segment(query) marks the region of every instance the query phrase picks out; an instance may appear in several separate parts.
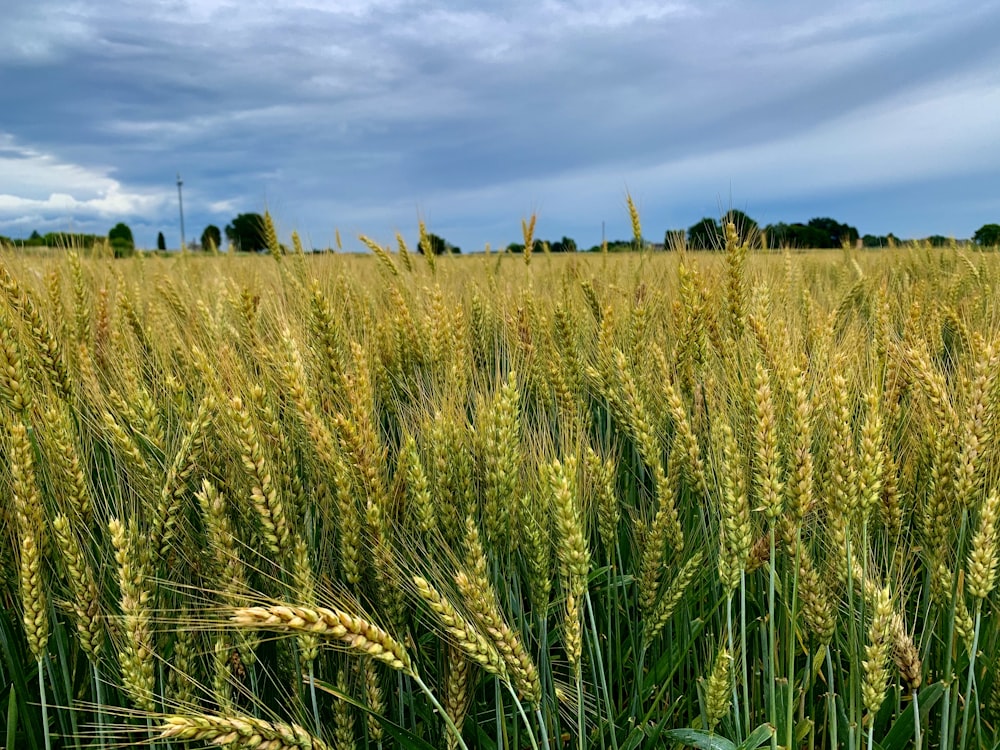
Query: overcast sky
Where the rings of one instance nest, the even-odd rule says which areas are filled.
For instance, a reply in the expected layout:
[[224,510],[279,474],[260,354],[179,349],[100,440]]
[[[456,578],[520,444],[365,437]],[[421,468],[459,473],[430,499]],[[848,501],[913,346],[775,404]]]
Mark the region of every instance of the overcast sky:
[[907,0],[883,2],[580,0],[497,0],[491,3],[421,0],[4,0],[0,28],[0,235],[69,229],[103,234],[118,220],[130,224],[140,245],[151,246],[162,229],[171,248],[179,245],[176,174],[183,176],[187,239],[197,238],[209,222],[222,227],[239,212],[271,210],[284,236],[296,228],[313,247],[331,245],[335,228],[349,241],[360,231],[388,243],[398,229],[412,242],[421,216],[432,231],[469,250],[518,240],[521,217],[538,212],[538,237],[572,236],[584,247],[600,241],[602,220],[609,238],[630,236],[624,196],[627,188],[639,206],[647,239],[660,241],[667,228],[686,227],[733,205],[764,224],[830,216],[873,234],[970,236],[983,223],[1000,222],[1000,2]]

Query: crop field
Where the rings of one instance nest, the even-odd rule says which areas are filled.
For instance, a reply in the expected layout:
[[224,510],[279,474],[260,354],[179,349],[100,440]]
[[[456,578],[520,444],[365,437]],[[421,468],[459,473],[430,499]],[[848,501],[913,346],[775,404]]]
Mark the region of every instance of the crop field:
[[1000,743],[1000,623],[996,586],[1000,501],[1000,255],[954,247],[788,253],[751,251],[730,228],[725,251],[436,256],[374,246],[372,255],[240,254],[104,259],[70,251],[38,257],[0,253],[0,748],[217,747],[283,749],[566,748],[994,748]]

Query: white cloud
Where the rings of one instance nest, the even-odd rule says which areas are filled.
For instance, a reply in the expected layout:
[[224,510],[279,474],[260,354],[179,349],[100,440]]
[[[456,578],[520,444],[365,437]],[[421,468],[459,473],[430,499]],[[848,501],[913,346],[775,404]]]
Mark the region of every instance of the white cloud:
[[90,167],[64,162],[53,155],[19,144],[11,135],[0,133],[0,173],[4,174],[6,185],[17,185],[17,194],[0,193],[0,219],[6,223],[20,225],[25,216],[43,220],[70,217],[139,217],[153,215],[169,197],[169,193],[131,190],[110,176],[111,169]]
[[[501,243],[517,235],[517,218],[538,209],[540,235],[570,224],[585,224],[590,216],[596,233],[606,217],[610,236],[628,229],[623,197],[627,186],[660,231],[659,222],[693,223],[695,214],[672,214],[676,207],[700,203],[706,215],[725,209],[730,199],[738,207],[768,202],[875,189],[888,190],[929,179],[954,177],[972,172],[1000,170],[1000,154],[993,146],[1000,127],[1000,80],[975,78],[951,81],[910,93],[906,99],[887,100],[789,137],[784,136],[746,147],[704,152],[643,167],[617,164],[578,168],[536,179],[516,179],[476,189],[443,190],[425,194],[420,206],[433,223],[436,216],[441,225],[464,221],[463,217],[483,217],[477,235]],[[368,226],[372,232],[397,226],[410,227],[416,214],[412,203],[401,201],[379,205],[342,206],[336,213]],[[488,225],[504,214],[510,226]],[[765,221],[795,219],[789,216],[760,216]]]
[[236,199],[227,199],[210,202],[208,205],[208,209],[213,213],[219,214],[232,213],[238,210],[239,203]]
[[649,178],[683,182],[686,186],[709,186],[736,180],[758,199],[773,197],[794,197],[809,192],[888,185],[1000,167],[1000,154],[994,149],[996,132],[1000,131],[1000,80],[985,80],[948,81],[942,86],[916,91],[903,100],[888,100],[791,136],[749,147],[718,151],[662,164],[649,171]]
[[561,26],[606,29],[616,29],[640,23],[658,22],[668,18],[697,15],[697,4],[685,2],[659,2],[655,0],[600,0],[599,2],[587,1],[548,0],[542,4],[543,11]]
[[[626,182],[650,210],[683,203],[687,213],[698,195],[711,205],[732,186],[735,200],[794,202],[804,196],[825,196],[1000,169],[993,133],[1000,130],[998,56],[984,41],[1000,17],[995,3],[924,0],[837,0],[821,8],[786,0],[751,4],[719,0],[507,0],[486,6],[461,0],[198,0],[7,0],[0,30],[0,86],[12,101],[3,126],[19,138],[0,135],[0,225],[129,218],[152,233],[177,215],[173,171],[182,172],[188,224],[219,223],[233,211],[257,210],[265,200],[306,233],[357,220],[365,231],[411,225],[417,206],[470,233],[505,226],[537,206],[550,220],[585,225],[618,209]],[[944,80],[979,69],[984,80]]]
[[51,193],[46,199],[32,199],[6,194],[0,194],[0,214],[11,214],[37,210],[42,215],[56,214],[60,215],[73,214],[95,214],[106,216],[142,215],[161,205],[164,200],[155,196],[142,196],[124,193],[118,187],[114,187],[95,198],[79,199],[67,193]]
[[49,62],[58,59],[63,50],[70,46],[84,43],[93,36],[90,11],[83,4],[74,2],[62,2],[56,10],[42,2],[32,4],[14,4],[11,8],[3,7],[3,22],[0,26],[0,62],[10,61],[33,64]]

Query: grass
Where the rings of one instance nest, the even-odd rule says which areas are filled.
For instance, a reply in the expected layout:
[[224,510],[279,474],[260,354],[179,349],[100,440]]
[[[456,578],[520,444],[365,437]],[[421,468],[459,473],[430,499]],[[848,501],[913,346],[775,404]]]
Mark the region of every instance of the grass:
[[135,258],[0,254],[0,702],[7,747],[109,748],[142,741],[157,747],[390,748],[878,747],[963,748],[1000,745],[1000,622],[996,607],[1000,329],[998,256],[947,247],[770,255],[741,246],[734,231],[724,253],[426,257],[372,243],[373,255]]

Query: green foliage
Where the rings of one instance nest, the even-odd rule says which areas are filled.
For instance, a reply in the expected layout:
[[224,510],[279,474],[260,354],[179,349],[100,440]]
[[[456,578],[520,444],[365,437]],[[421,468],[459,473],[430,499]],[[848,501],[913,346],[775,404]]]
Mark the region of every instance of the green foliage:
[[687,239],[687,234],[686,230],[680,229],[673,229],[665,231],[664,242],[664,248],[667,250],[674,250],[685,247]]
[[225,228],[226,237],[233,245],[238,252],[259,252],[268,249],[266,237],[264,216],[256,213],[243,213],[234,218]]
[[[636,249],[634,240],[616,240],[608,241],[607,246],[608,253],[616,253],[631,252]],[[599,244],[589,248],[588,252],[600,252],[603,247]]]
[[718,222],[714,218],[707,217],[690,227],[687,231],[687,240],[688,246],[694,249],[717,249],[721,248],[724,242],[724,236],[721,228]]
[[725,226],[729,223],[734,223],[741,244],[747,244],[753,247],[758,246],[760,232],[758,223],[741,210],[731,209],[721,218],[721,222],[709,217],[704,218],[688,229],[688,247],[696,249],[706,249],[721,250],[725,245]]
[[[431,233],[427,236],[434,255],[442,255],[446,253],[451,254],[461,254],[461,248],[455,246],[436,234]],[[416,245],[417,252],[423,255],[423,248],[419,241]]]
[[825,233],[827,242],[816,247],[831,248],[838,248],[844,245],[854,246],[859,236],[858,230],[850,225],[840,223],[829,217],[811,218],[807,226]]
[[216,249],[220,248],[222,239],[221,232],[217,226],[210,224],[203,230],[201,237],[201,248],[207,251],[213,242]]
[[132,232],[129,226],[123,223],[119,222],[108,233],[108,238],[113,247],[131,250],[134,249],[134,241]]
[[685,729],[669,730],[663,733],[664,737],[687,746],[698,748],[698,750],[756,750],[761,747],[774,736],[775,732],[772,726],[765,724],[760,726],[751,733],[744,742],[738,745],[716,734],[693,729]]
[[895,246],[899,244],[899,239],[891,233],[887,235],[881,236],[866,234],[862,237],[862,245],[867,248],[886,248]]
[[[525,246],[523,243],[513,242],[507,246],[507,251],[514,254],[524,254]],[[532,252],[540,254],[543,252],[543,241],[540,239],[535,239],[532,243]]]
[[951,242],[950,238],[940,235],[932,235],[926,239],[926,242],[933,247],[947,247]]
[[799,223],[790,224],[778,223],[765,227],[764,232],[768,248],[807,248],[814,249],[830,247],[828,234],[817,228]]
[[[577,243],[571,238],[564,236],[560,240],[553,242],[548,242],[548,249],[550,253],[578,252]],[[542,254],[545,249],[546,241],[537,237],[532,244],[532,253]],[[524,247],[523,243],[512,242],[505,248],[508,252],[521,255],[524,251]]]
[[564,236],[559,240],[550,244],[550,251],[554,253],[567,252],[577,252],[577,243],[571,238]]
[[[735,225],[741,243],[757,246],[759,234],[759,227],[758,223],[742,211],[735,209],[731,209],[723,216],[719,226],[724,229],[725,224],[732,223]],[[722,233],[724,239],[724,230]]]
[[157,250],[162,251],[166,251],[166,243],[164,235],[162,231],[158,232],[157,241]]
[[89,234],[61,232],[50,232],[43,235],[35,229],[27,239],[7,238],[0,238],[0,241],[4,240],[15,247],[38,247],[86,249],[103,244],[105,237]]
[[1000,246],[1000,224],[990,223],[982,226],[975,232],[972,239],[977,244],[981,246],[996,247]]
[[115,238],[109,242],[110,244],[115,258],[121,258],[133,256],[135,250],[134,245],[122,238]]

